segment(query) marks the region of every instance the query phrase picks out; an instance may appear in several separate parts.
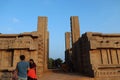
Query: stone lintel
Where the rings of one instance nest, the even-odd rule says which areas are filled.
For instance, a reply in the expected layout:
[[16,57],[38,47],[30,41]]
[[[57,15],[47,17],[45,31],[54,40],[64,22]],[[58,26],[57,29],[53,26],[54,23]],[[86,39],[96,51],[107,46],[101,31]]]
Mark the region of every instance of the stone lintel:
[[109,43],[105,42],[101,42],[103,43],[93,40],[88,41],[90,42],[90,49],[105,48],[107,49],[108,48],[120,48],[120,42],[119,42],[115,41],[117,42],[111,41]]
[[97,32],[87,32],[84,34],[82,35],[87,35],[88,37],[92,36],[96,36],[105,37],[120,37],[120,33],[107,34],[105,34]]
[[0,38],[14,38],[22,36],[27,36],[36,37],[37,39],[38,35],[36,32],[36,34],[34,33],[35,34],[27,33],[22,33],[20,34],[0,34]]
[[82,35],[82,39],[84,39],[84,41],[86,44],[86,45],[90,46],[90,49],[105,48],[105,49],[110,48],[120,48],[120,34],[106,34],[98,33],[88,32]]

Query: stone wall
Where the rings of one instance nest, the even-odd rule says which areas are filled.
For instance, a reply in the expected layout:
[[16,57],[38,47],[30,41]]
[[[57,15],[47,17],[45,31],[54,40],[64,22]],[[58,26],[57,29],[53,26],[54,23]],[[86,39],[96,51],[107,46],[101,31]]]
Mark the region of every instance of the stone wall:
[[83,65],[84,69],[83,67],[84,72],[90,75],[98,77],[113,76],[120,76],[120,71],[119,73],[120,67],[120,52],[119,54],[120,50],[120,45],[119,47],[120,41],[119,43],[120,39],[120,34],[108,34],[96,33],[88,32],[84,34],[83,34],[80,41],[81,41],[80,45],[85,45],[80,47],[82,47],[81,52],[81,56],[83,56],[82,60]]
[[[111,78],[107,80],[112,80],[113,77],[116,78],[120,76],[120,34],[104,34],[96,32],[87,32],[81,35],[81,38],[80,36],[79,25],[79,21],[77,16],[73,16],[70,18],[71,22],[71,38],[72,46],[70,50],[72,50],[71,61],[73,63],[73,67],[76,72],[79,72],[85,75],[93,77],[96,77],[96,80],[101,80],[102,78],[106,78],[111,77]],[[65,56],[67,57],[71,56],[69,54]],[[68,63],[69,63],[67,59],[66,61]],[[67,48],[66,51],[67,53]],[[67,41],[66,43],[68,43]],[[117,78],[116,80],[118,80]]]
[[47,71],[48,56],[49,52],[49,32],[47,30],[47,17],[43,17],[39,16],[38,19],[38,26],[37,31],[31,32],[26,32],[18,34],[0,34],[0,75],[2,75],[4,71],[8,72],[8,73],[15,69],[17,62],[19,62],[20,61],[19,56],[23,54],[24,56],[25,54],[26,60],[27,61],[29,61],[30,58],[34,59],[35,62],[37,66],[37,73],[38,79],[39,77],[43,72]]

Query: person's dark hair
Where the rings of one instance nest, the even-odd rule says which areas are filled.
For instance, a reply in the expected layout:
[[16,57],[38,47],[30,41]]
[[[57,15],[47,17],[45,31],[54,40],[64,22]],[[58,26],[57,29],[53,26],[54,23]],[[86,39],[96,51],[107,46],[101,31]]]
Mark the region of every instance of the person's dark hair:
[[20,59],[23,60],[25,60],[25,56],[24,55],[20,55]]
[[34,63],[34,60],[32,59],[28,60],[31,61]]
[[34,63],[30,63],[30,68],[32,68],[36,67],[36,65],[33,59],[30,59],[28,60],[33,62]]

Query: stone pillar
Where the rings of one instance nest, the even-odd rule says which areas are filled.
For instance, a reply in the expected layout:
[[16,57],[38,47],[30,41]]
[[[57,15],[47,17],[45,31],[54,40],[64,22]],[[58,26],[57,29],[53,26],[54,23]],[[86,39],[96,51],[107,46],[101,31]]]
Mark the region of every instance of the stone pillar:
[[65,61],[68,65],[68,63],[70,60],[69,61],[70,57],[70,53],[69,55],[70,49],[70,32],[66,32],[65,35],[65,49],[66,47],[65,54]]
[[38,26],[37,31],[39,35],[38,40],[38,62],[37,66],[38,64],[37,71],[39,72],[37,72],[39,76],[43,71],[47,70],[46,67],[47,63],[46,65],[47,61],[46,57],[47,55],[47,48],[48,50],[47,45],[47,41],[48,37],[46,36],[48,36],[47,31],[47,17],[40,17],[39,15],[38,20]]
[[20,60],[20,54],[21,56],[20,51],[21,50],[14,50],[13,54],[14,52],[13,59],[13,68],[15,69],[17,64]]
[[71,27],[71,33],[72,47],[72,61],[74,69],[75,70],[77,71],[78,67],[78,62],[77,62],[80,57],[78,56],[79,52],[79,42],[78,41],[80,37],[80,33],[79,24],[78,16],[72,16],[70,17]]
[[45,44],[45,60],[44,67],[44,71],[47,71],[48,69],[48,65],[49,53],[49,32],[46,31]]
[[71,29],[72,41],[73,46],[75,42],[76,44],[76,40],[77,42],[80,37],[80,32],[79,25],[79,21],[78,16],[71,16],[70,20],[71,22]]
[[65,35],[65,46],[66,50],[70,49],[70,32],[66,32]]

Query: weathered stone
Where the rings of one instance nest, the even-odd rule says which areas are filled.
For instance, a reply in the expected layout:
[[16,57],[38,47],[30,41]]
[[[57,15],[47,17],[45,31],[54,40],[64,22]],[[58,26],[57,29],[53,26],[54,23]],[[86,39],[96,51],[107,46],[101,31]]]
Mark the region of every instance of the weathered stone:
[[38,22],[37,31],[31,32],[26,32],[18,34],[0,34],[0,71],[7,70],[8,70],[8,73],[10,69],[11,70],[15,69],[17,62],[19,62],[20,61],[19,56],[23,54],[25,55],[26,59],[27,62],[30,58],[33,58],[35,62],[37,65],[37,70],[38,78],[40,74],[47,70],[48,55],[49,51],[48,53],[49,45],[48,47],[49,41],[49,32],[47,30],[47,17],[40,17],[39,15],[38,20]]
[[[74,16],[73,16],[70,18],[71,22],[71,29],[72,37],[71,35],[72,49],[71,47],[72,53],[71,60],[73,63],[73,64],[75,71],[79,72],[83,74],[96,77],[96,80],[102,80],[103,78],[103,77],[107,79],[109,80],[113,80],[113,77],[117,79],[114,80],[118,80],[118,78],[116,78],[120,76],[120,34],[106,34],[91,32],[87,32],[83,34],[82,35],[80,38],[79,25],[78,17]],[[110,78],[108,79],[108,77],[112,77]],[[68,54],[67,57],[69,56]],[[66,61],[68,61],[67,59]],[[67,49],[66,50],[67,52]]]
[[[118,34],[109,35],[107,34],[99,34],[99,35],[95,33],[88,32],[83,35],[82,36],[79,41],[80,41],[84,40],[84,44],[83,42],[80,42],[80,47],[82,47],[81,52],[80,52],[76,54],[78,54],[80,53],[82,55],[78,57],[83,57],[81,58],[82,60],[80,61],[83,61],[81,66],[83,66],[83,72],[92,76],[99,77],[114,76],[112,77],[116,76],[120,76],[119,72],[120,66],[119,62],[119,58],[118,54],[119,55],[118,51],[120,50],[120,47],[116,45],[118,45],[119,44],[120,36],[118,36]],[[85,51],[87,52],[82,52]],[[89,35],[91,36],[88,36]],[[95,38],[96,37],[98,38]],[[87,39],[84,39],[85,38]],[[83,45],[85,46],[82,46]]]
[[78,16],[71,16],[70,19],[71,23],[70,21],[71,25],[71,35],[72,37],[71,38],[72,42],[71,40],[72,44],[72,64],[75,64],[73,66],[75,71],[76,70],[77,71],[79,63],[78,65],[77,62],[78,60],[79,62],[79,58],[76,58],[76,56],[80,55],[76,53],[80,52],[79,49],[79,45],[78,47],[79,42],[78,41],[80,37],[79,23],[79,21]]
[[66,48],[65,55],[65,60],[68,65],[71,59],[70,46],[70,35],[71,33],[70,32],[66,32],[65,35],[65,44],[66,42],[65,47]]

